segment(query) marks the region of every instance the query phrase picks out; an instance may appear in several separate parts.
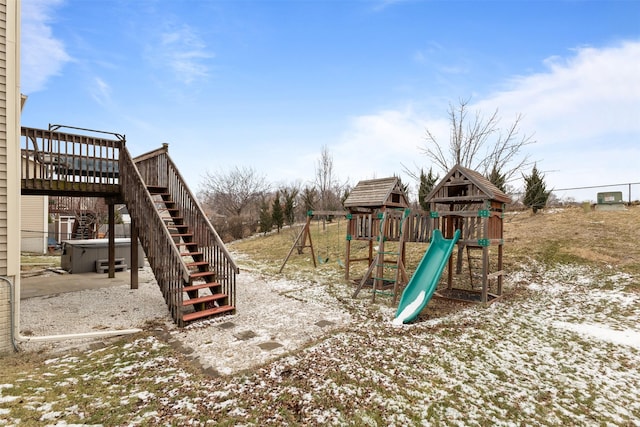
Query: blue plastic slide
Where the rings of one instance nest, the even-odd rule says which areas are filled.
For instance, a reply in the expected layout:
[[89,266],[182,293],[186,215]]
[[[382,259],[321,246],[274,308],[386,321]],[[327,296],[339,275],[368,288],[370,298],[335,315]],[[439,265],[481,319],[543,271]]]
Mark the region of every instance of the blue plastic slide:
[[417,268],[403,292],[396,314],[396,318],[391,322],[395,325],[401,325],[409,322],[415,319],[431,299],[436,289],[441,276],[454,247],[460,236],[460,230],[457,229],[452,239],[444,239],[440,230],[437,229],[433,231],[432,239],[427,251],[420,262]]

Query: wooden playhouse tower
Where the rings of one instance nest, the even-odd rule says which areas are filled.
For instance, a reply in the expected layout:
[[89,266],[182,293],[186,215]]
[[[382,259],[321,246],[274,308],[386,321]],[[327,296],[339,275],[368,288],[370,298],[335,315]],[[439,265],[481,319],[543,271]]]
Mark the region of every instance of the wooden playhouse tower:
[[[438,293],[442,296],[456,299],[471,300],[485,303],[502,294],[503,270],[503,220],[506,204],[511,203],[510,197],[500,190],[480,173],[456,164],[436,186],[427,197],[430,208],[431,230],[440,229],[445,238],[451,238],[456,229],[461,229],[461,236],[458,242],[457,273],[461,273],[463,253],[466,249],[472,291],[457,289],[452,287],[453,269],[453,257],[449,260],[447,289]],[[489,294],[489,282],[494,279],[497,281],[496,294]],[[497,247],[497,257],[492,262],[490,247]],[[474,291],[474,279],[481,283],[481,291]],[[492,263],[495,271],[490,272]]]
[[[394,294],[397,294],[398,280],[406,277],[404,270],[404,235],[409,203],[399,178],[395,177],[384,178],[360,181],[350,193],[343,206],[348,210],[347,218],[348,222],[347,227],[345,263],[345,280],[349,279],[351,267],[354,262],[366,261],[369,268],[356,292],[355,296],[370,276],[373,278],[374,296],[376,287],[380,288],[384,281],[394,282]],[[352,242],[359,240],[368,242],[368,256],[359,258],[352,257],[351,248]],[[385,250],[385,242],[398,242],[397,248],[393,251]],[[385,273],[388,269],[395,272],[392,278],[385,279]],[[376,249],[374,252],[374,242],[376,242]]]

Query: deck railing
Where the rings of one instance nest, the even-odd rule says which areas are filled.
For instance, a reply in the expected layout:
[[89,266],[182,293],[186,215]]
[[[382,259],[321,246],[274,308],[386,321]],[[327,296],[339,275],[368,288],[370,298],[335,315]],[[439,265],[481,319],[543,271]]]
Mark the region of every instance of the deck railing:
[[[405,242],[428,242],[430,238],[430,219],[429,212],[420,210],[412,209],[407,218],[403,220],[403,210],[390,210],[389,208],[388,212],[387,224],[386,239],[392,241],[396,241],[400,239],[401,229],[404,220],[408,223],[403,238]],[[347,233],[350,239],[357,240],[377,240],[380,234],[380,221],[381,215],[380,210],[372,213],[351,213]]]
[[24,193],[45,193],[71,194],[79,192],[89,192],[107,195],[119,192],[119,154],[125,143],[121,140],[114,140],[40,129],[21,127],[21,149],[22,155],[21,176]]
[[203,252],[204,260],[208,262],[212,270],[216,275],[216,281],[222,285],[222,291],[229,296],[229,305],[236,306],[236,276],[239,272],[239,268],[219,236],[211,224],[197,200],[186,185],[182,177],[168,154],[168,146],[164,145],[161,149],[145,154],[134,159],[137,169],[147,185],[166,187],[176,205],[184,218],[184,224],[188,226],[193,236],[193,241],[198,243],[199,251]]
[[181,325],[182,319],[183,286],[189,281],[189,272],[171,235],[158,211],[155,206],[153,199],[126,148],[124,146],[120,152],[120,172],[123,195],[128,207],[129,213],[139,230],[139,238],[153,272],[174,320],[177,324]]

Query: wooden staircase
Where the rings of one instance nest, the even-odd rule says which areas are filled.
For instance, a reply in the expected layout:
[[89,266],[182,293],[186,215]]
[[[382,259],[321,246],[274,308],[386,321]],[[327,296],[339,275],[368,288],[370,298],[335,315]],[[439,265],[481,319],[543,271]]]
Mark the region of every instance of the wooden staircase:
[[239,269],[182,178],[168,155],[168,148],[165,144],[163,148],[132,159],[124,146],[121,151],[119,168],[122,181],[122,192],[134,225],[138,229],[140,241],[175,322],[181,327],[192,321],[235,313],[235,279]]
[[194,236],[176,204],[167,188],[158,186],[146,186],[154,201],[158,212],[180,252],[181,257],[189,271],[188,281],[182,290],[188,298],[182,300],[182,319],[184,323],[199,319],[234,312],[235,308],[229,304],[229,296],[222,291],[222,285],[216,281],[216,273],[211,270],[209,261],[204,260],[204,253],[200,251],[198,242],[194,241]]
[[[48,130],[22,127],[20,148],[22,158],[20,170],[21,182],[21,194],[66,197],[101,197],[111,206],[125,202],[132,220],[132,235],[137,235],[174,321],[180,326],[195,320],[235,312],[236,280],[239,269],[233,259],[169,156],[167,143],[158,149],[134,158],[129,154],[124,136],[116,133],[57,125],[50,125]],[[96,227],[88,219],[80,217],[77,223],[76,234],[85,237]],[[112,135],[117,139],[60,132],[61,127]],[[110,217],[110,225],[115,224]]]
[[95,238],[95,223],[96,219],[94,214],[90,212],[80,211],[75,213],[75,220],[73,225],[72,234],[72,239],[90,239]]

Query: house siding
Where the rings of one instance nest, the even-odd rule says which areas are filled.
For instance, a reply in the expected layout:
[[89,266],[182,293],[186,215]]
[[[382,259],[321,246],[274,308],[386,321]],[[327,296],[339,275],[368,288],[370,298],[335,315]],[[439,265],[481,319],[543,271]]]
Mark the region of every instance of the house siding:
[[21,196],[21,251],[43,254],[47,252],[48,226],[47,196]]
[[7,216],[8,211],[7,200],[7,125],[7,59],[6,61],[8,47],[7,38],[7,0],[0,0],[0,112],[0,214],[0,275],[7,276],[7,243],[8,239]]
[[[19,174],[20,160],[18,143],[19,129],[19,21],[20,0],[0,0],[0,354],[13,351],[11,318],[13,309],[11,301],[13,285],[19,288],[20,252],[20,184]],[[13,298],[15,305],[18,298]]]

